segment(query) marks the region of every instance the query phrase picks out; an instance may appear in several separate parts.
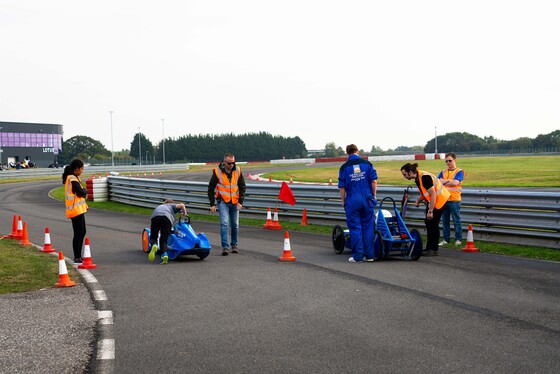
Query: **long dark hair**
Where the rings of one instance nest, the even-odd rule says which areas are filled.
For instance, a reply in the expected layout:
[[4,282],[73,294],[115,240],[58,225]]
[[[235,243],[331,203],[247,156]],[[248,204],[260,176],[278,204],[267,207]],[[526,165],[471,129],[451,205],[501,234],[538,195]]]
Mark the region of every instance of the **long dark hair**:
[[73,174],[75,170],[83,167],[84,165],[83,161],[82,161],[78,159],[74,159],[71,163],[64,168],[64,171],[62,177],[62,184],[65,184],[66,180],[69,175]]
[[405,163],[401,168],[401,172],[403,170],[408,173],[409,172],[411,172],[417,174],[418,163],[412,163],[414,164],[409,163]]

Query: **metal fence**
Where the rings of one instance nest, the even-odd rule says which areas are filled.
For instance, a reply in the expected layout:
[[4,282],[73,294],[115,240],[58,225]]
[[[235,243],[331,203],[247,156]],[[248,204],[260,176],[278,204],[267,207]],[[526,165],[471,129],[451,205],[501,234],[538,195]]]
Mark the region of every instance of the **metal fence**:
[[[469,223],[473,225],[473,234],[477,240],[546,247],[560,250],[560,192],[501,191],[478,189],[463,189],[461,214],[465,239]],[[261,218],[265,224],[268,209],[278,208],[279,220],[301,221],[305,209],[307,222],[311,224],[345,225],[345,216],[340,200],[339,189],[334,185],[289,184],[298,202],[293,207],[278,200],[281,183],[270,182],[258,184],[248,184],[242,217]],[[109,176],[109,200],[132,205],[153,208],[166,199],[172,199],[186,203],[188,211],[198,213],[208,213],[207,182],[198,182],[159,180],[131,177]],[[390,210],[399,209],[405,188],[380,186],[377,194],[379,203],[383,198],[392,198],[395,202],[395,206],[387,199],[383,203],[383,209]],[[407,225],[424,233],[423,215],[424,209],[408,204],[405,221]],[[419,195],[415,186],[410,191],[409,201],[414,202]]]

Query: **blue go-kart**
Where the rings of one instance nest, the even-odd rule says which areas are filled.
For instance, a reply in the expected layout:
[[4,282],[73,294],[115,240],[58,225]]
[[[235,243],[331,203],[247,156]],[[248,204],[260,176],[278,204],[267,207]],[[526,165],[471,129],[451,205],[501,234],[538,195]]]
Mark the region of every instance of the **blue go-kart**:
[[[394,201],[391,197],[386,197],[380,203],[376,213],[374,228],[374,260],[392,257],[402,257],[414,261],[419,259],[422,254],[422,239],[419,231],[415,229],[409,230],[406,226],[401,212],[407,213],[405,208],[399,212]],[[345,248],[351,248],[351,237],[348,229],[343,229],[341,226],[337,225],[333,227],[332,236],[333,246],[336,254],[342,254]],[[384,203],[391,203],[393,210],[392,214],[389,210],[383,209]],[[407,203],[403,197],[404,207]],[[406,196],[408,191],[405,191]]]
[[[192,255],[197,256],[201,261],[209,255],[211,247],[210,243],[207,237],[204,233],[196,233],[190,224],[190,217],[186,216],[184,217],[186,218],[176,221],[169,236],[167,241],[168,247],[167,253],[169,257],[169,260],[174,260],[183,255]],[[144,253],[148,253],[150,249],[150,228],[145,228],[142,233],[142,246]]]

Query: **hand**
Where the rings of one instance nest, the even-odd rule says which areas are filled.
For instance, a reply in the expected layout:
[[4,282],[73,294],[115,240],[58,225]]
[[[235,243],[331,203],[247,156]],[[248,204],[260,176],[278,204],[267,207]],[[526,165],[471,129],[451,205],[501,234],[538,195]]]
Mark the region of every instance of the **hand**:
[[428,211],[426,215],[427,220],[428,219],[432,219],[433,217],[433,212],[429,211]]
[[242,204],[238,203],[236,206],[237,210],[241,210],[242,208]]
[[215,213],[217,209],[215,205],[210,207],[210,211],[213,213]]
[[374,207],[377,205],[377,199],[375,197],[372,199],[372,203]]

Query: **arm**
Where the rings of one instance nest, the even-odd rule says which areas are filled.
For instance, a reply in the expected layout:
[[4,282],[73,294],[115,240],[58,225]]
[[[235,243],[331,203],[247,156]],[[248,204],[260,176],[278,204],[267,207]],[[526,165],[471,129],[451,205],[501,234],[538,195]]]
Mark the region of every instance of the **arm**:
[[76,196],[84,198],[87,197],[87,189],[82,186],[80,182],[76,181],[72,181],[72,191]]
[[175,207],[179,212],[180,210],[181,216],[183,216],[187,215],[186,206],[184,204],[180,203],[181,204],[177,204]]
[[339,188],[340,195],[342,203],[343,208],[345,206],[345,202],[346,192],[344,187],[340,187],[342,188]]
[[212,213],[216,212],[215,187],[216,188],[218,182],[218,178],[213,171],[208,187],[208,189],[207,193],[209,201],[210,209]]
[[237,209],[241,209],[244,202],[245,195],[246,191],[246,184],[242,173],[241,172],[238,178],[238,189],[239,193],[238,200]]
[[435,188],[432,186],[426,191],[428,192],[430,196],[430,200],[428,205],[427,216],[426,218],[429,219],[433,218],[433,211],[435,207],[436,199],[437,197]]

